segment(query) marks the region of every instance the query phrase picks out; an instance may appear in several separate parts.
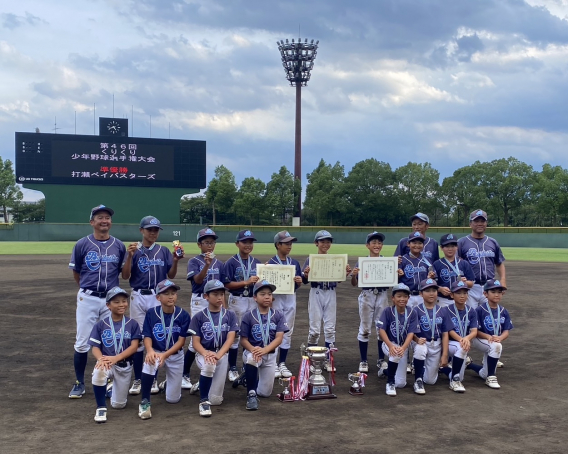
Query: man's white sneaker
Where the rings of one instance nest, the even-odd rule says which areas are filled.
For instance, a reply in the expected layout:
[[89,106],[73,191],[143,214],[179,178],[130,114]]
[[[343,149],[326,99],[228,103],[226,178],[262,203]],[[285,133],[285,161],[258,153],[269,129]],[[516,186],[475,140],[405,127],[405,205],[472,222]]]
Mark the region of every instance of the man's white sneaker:
[[140,394],[141,390],[141,380],[134,380],[132,385],[130,389],[129,390],[129,394],[132,395],[136,395]]
[[459,380],[452,380],[451,379],[449,388],[455,392],[461,393],[465,392],[465,388]]
[[419,378],[419,379],[416,380],[414,384],[414,391],[416,394],[423,395],[426,393],[423,382],[423,380]]
[[228,380],[231,382],[235,381],[239,376],[238,370],[236,366],[232,366],[229,370],[228,375]]
[[199,412],[200,416],[205,417],[209,417],[212,415],[211,408],[210,409],[211,403],[208,401],[203,401],[205,402],[200,402],[199,407]]
[[144,420],[149,419],[152,417],[151,410],[151,404],[145,398],[139,405],[139,410],[138,415],[140,418]]
[[105,407],[104,407],[97,408],[94,418],[94,421],[98,423],[105,423],[107,420],[107,408]]
[[196,394],[199,390],[199,380],[198,382],[194,383],[191,388],[189,394],[192,395]]
[[497,377],[495,376],[488,376],[486,379],[485,384],[489,387],[493,389],[500,389],[500,386],[497,380]]
[[498,368],[502,368],[504,367],[504,363],[498,360],[497,365],[496,367]]
[[366,361],[361,361],[359,365],[359,372],[363,373],[367,373],[369,369],[368,362]]
[[397,395],[395,385],[393,384],[387,383],[386,388],[386,394],[389,396],[395,396]]
[[158,394],[160,392],[160,388],[159,387],[156,379],[154,379],[153,382],[151,389],[151,394]]

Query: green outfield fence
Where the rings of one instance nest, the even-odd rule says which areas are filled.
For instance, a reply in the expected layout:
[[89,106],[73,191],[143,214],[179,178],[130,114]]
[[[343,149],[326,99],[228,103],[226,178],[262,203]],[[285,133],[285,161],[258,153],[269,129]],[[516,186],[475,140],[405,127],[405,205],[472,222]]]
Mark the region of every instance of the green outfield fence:
[[[303,243],[312,243],[317,230],[326,229],[332,233],[336,242],[344,244],[357,244],[364,243],[367,234],[375,230],[386,234],[385,244],[396,245],[401,238],[411,232],[409,227],[318,227],[314,226],[298,227],[221,225],[212,227],[219,236],[219,242],[234,242],[237,232],[242,229],[251,229],[260,243],[272,243],[275,233],[280,230],[287,229]],[[93,232],[89,224],[77,224],[31,223],[29,224],[0,224],[0,241],[74,241]],[[568,228],[513,228],[493,227],[487,229],[487,234],[493,237],[504,247],[559,248],[568,248]],[[160,241],[168,241],[179,240],[186,243],[196,241],[197,232],[207,226],[188,224],[162,224],[163,230],[160,235]],[[112,224],[112,234],[125,242],[139,239],[138,225],[132,224]],[[459,237],[469,234],[471,229],[464,227],[455,227],[449,228],[433,227],[428,230],[428,235],[438,240],[443,234],[452,233]]]

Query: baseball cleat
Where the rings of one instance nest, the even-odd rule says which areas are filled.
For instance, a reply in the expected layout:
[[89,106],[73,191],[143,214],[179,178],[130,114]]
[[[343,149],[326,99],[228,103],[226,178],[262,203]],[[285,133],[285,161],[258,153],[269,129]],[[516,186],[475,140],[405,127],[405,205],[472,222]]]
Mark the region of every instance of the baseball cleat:
[[132,385],[130,389],[129,390],[129,394],[132,395],[136,395],[140,394],[141,390],[141,380],[134,380]]
[[144,420],[149,419],[152,417],[151,412],[151,404],[147,399],[143,399],[139,406],[138,416],[142,419]]
[[495,376],[488,376],[486,379],[485,384],[489,387],[493,389],[500,389],[500,386],[497,380],[497,377]]
[[106,387],[106,394],[105,392],[106,398],[110,398],[112,397],[113,381],[111,380],[109,380]]
[[192,395],[196,394],[199,390],[200,384],[199,386],[199,381],[192,385],[192,386],[189,392],[190,395]]
[[252,392],[247,396],[246,409],[246,410],[250,410],[253,411],[258,410],[259,404],[258,398],[254,392]]
[[359,372],[363,373],[367,373],[369,370],[368,362],[366,361],[361,361],[359,365]]
[[157,380],[154,378],[151,389],[151,394],[158,394],[160,392],[160,388],[158,386]]
[[281,362],[278,366],[279,371],[282,378],[289,378],[293,375],[291,371],[287,368],[285,363],[283,362]]
[[504,367],[504,363],[499,360],[498,359],[497,366],[495,367],[499,368],[503,368]]
[[450,386],[449,386],[452,391],[460,393],[464,393],[465,392],[465,388],[459,380],[451,380],[450,382]]
[[182,389],[190,389],[192,388],[192,384],[188,375],[183,375],[182,380]]
[[231,366],[228,373],[228,379],[230,382],[234,382],[239,376],[238,370],[236,366]]
[[423,382],[423,380],[419,378],[419,379],[416,380],[414,384],[414,391],[416,394],[423,395],[426,393]]
[[467,356],[465,360],[466,367],[468,367],[473,361],[471,357],[469,356]]
[[200,416],[205,417],[210,417],[212,414],[211,409],[211,405],[209,401],[203,401],[205,402],[200,402],[199,407],[199,412]]
[[232,382],[232,386],[233,388],[237,388],[240,384],[241,385],[246,388],[247,384],[246,379],[246,375],[244,369],[240,375],[239,375],[237,379]]
[[410,364],[407,364],[406,369],[406,373],[408,374],[412,372],[412,369]]
[[377,362],[378,372],[378,377],[381,378],[386,376],[386,372],[388,368],[388,364],[386,361],[382,360],[378,360]]
[[397,394],[396,389],[394,384],[388,383],[387,382],[386,389],[386,394],[389,396],[396,396]]
[[167,382],[165,379],[164,381],[160,382],[158,386],[159,389],[161,393],[165,393],[166,392]]
[[77,380],[69,394],[69,398],[76,399],[81,398],[85,393],[85,387],[84,383],[81,383]]
[[281,378],[281,372],[278,365],[276,365],[275,368],[275,379]]
[[104,407],[97,408],[94,418],[94,421],[98,423],[105,423],[107,420],[107,408],[105,407]]

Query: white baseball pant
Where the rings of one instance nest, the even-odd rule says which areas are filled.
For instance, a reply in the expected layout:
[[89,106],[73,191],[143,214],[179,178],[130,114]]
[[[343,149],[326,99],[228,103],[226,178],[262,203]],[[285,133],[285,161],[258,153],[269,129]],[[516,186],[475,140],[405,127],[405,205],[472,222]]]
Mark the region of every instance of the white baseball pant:
[[111,401],[112,408],[120,409],[126,406],[132,371],[132,365],[123,368],[118,366],[115,364],[108,370],[94,368],[92,375],[92,384],[98,386],[107,386],[107,379],[113,379],[113,383]]
[[291,345],[291,339],[293,332],[295,320],[296,312],[296,294],[291,294],[289,295],[274,295],[274,300],[272,306],[274,310],[278,310],[282,311],[285,317],[289,330],[288,332],[284,334],[283,340],[280,347],[284,349],[289,349]]
[[[147,295],[143,295],[138,291],[132,290],[130,300],[130,317],[138,322],[141,331],[142,331],[146,314],[148,310],[160,305],[160,303],[157,299],[155,294]],[[144,351],[144,346],[142,341],[137,350],[139,352]]]
[[312,345],[317,345],[321,331],[322,319],[323,323],[325,343],[335,343],[336,313],[337,304],[336,299],[336,291],[331,289],[325,290],[317,288],[310,288],[308,304],[309,322],[309,329],[308,344]]
[[[240,326],[242,318],[247,311],[254,309],[258,306],[257,305],[253,297],[236,296],[231,294],[229,300],[228,309],[236,314],[238,321],[238,325]],[[238,348],[240,340],[240,336],[235,336],[235,340],[231,347],[231,348],[236,349]]]
[[407,304],[407,307],[412,308],[419,306],[418,305],[423,303],[423,297],[420,295],[410,295],[409,300]]
[[[208,301],[200,294],[193,293],[191,300],[190,311],[191,319],[200,312],[208,308]],[[192,336],[188,336],[189,338],[188,350],[195,353],[195,349],[193,347]]]
[[424,383],[431,385],[435,384],[437,380],[442,349],[441,339],[433,342],[427,342],[424,344],[420,345],[412,341],[413,355],[414,359],[425,361],[423,379]]
[[360,324],[357,339],[362,342],[368,342],[373,326],[375,326],[378,340],[379,338],[379,327],[376,325],[382,313],[388,306],[387,290],[374,295],[373,290],[362,290],[358,298],[360,320]]
[[472,340],[472,346],[478,350],[484,353],[483,358],[483,368],[479,372],[479,376],[484,379],[486,379],[488,375],[487,362],[488,355],[494,358],[500,358],[502,353],[502,344],[498,342],[489,342],[488,340],[476,338]]
[[[170,403],[176,403],[180,401],[181,397],[181,387],[183,371],[184,359],[183,349],[167,358],[163,367],[165,367],[167,384],[166,389],[166,401]],[[143,373],[155,376],[159,366],[159,360],[157,360],[154,365],[149,364],[145,362],[143,366]],[[155,351],[159,353],[163,352]]]
[[437,304],[441,307],[446,307],[454,303],[455,302],[451,299],[450,299],[443,297],[438,297],[438,301]]
[[208,377],[213,377],[213,379],[209,393],[208,399],[212,405],[221,405],[223,398],[223,394],[227,371],[228,369],[228,355],[226,354],[215,364],[210,364],[206,363],[204,357],[200,354],[196,352],[196,362],[201,371],[201,375]]
[[469,290],[468,295],[467,305],[474,309],[486,302],[487,302],[487,298],[483,294],[483,287],[479,284],[474,284],[472,288]]
[[[397,363],[398,365],[395,377],[395,387],[400,388],[405,387],[407,383],[406,379],[407,373],[406,369],[408,357],[408,351],[405,351],[401,357],[395,356],[390,356],[389,351],[387,344],[383,341],[382,347],[383,351],[388,358],[388,361],[391,362]],[[393,344],[398,345],[399,344]]]
[[77,297],[76,320],[77,329],[74,349],[79,353],[87,353],[90,348],[88,341],[94,325],[102,319],[107,318],[111,314],[107,307],[105,298],[98,298],[88,293],[89,291],[79,290]]
[[277,352],[271,353],[263,356],[260,362],[256,362],[252,353],[245,349],[243,352],[243,364],[249,364],[258,368],[258,381],[256,393],[259,396],[264,397],[268,397],[272,394],[274,383],[274,374],[277,358]]
[[450,340],[449,343],[448,353],[449,357],[456,357],[464,359],[464,360],[459,376],[459,381],[463,381],[466,364],[465,360],[468,354],[468,351],[463,350],[459,342],[458,341]]

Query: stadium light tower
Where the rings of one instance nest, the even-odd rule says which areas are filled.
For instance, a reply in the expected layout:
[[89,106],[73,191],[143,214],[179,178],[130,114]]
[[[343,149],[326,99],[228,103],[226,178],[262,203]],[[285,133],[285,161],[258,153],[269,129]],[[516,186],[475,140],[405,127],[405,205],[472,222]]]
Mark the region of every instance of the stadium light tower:
[[[319,40],[314,43],[313,38],[309,44],[307,38],[303,43],[300,38],[295,43],[293,38],[289,44],[289,39],[277,41],[278,48],[281,54],[282,62],[286,75],[286,77],[292,87],[296,87],[295,141],[295,153],[294,178],[302,182],[301,159],[301,87],[306,86],[310,78],[310,73],[314,66],[315,57],[316,58]],[[293,226],[299,226],[301,215],[301,183],[300,185],[300,194],[294,194],[297,199],[297,204],[294,211]]]

